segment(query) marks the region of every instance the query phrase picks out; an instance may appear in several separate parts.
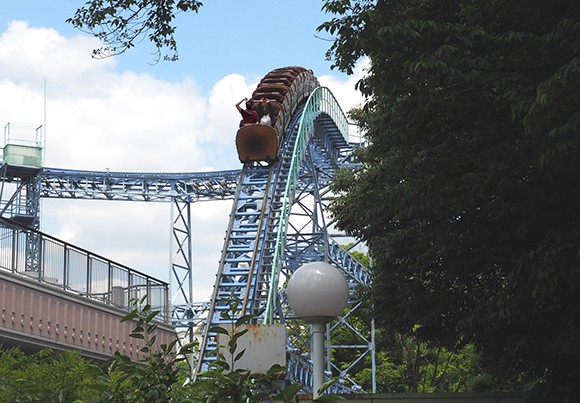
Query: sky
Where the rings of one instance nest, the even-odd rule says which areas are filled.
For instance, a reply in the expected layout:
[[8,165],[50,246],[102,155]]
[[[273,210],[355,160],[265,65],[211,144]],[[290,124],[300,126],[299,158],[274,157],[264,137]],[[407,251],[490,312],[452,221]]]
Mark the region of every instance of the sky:
[[[345,112],[364,102],[354,85],[362,76],[366,63],[361,61],[352,77],[332,69],[326,53],[332,42],[328,34],[316,31],[317,26],[333,17],[320,11],[324,2],[315,0],[252,0],[251,6],[238,0],[205,1],[199,12],[180,15],[176,20],[179,61],[155,63],[154,47],[145,40],[123,55],[100,60],[91,58],[91,50],[102,45],[91,34],[81,32],[65,22],[85,2],[81,0],[0,0],[0,125],[22,123],[45,126],[44,167],[78,170],[124,172],[200,172],[240,169],[233,140],[240,118],[233,104],[252,93],[260,79],[273,69],[286,66],[301,66],[313,70],[320,83],[332,91]],[[41,229],[51,235],[165,281],[170,281],[171,203],[41,199]],[[217,270],[232,201],[193,203],[194,301],[209,301]]]

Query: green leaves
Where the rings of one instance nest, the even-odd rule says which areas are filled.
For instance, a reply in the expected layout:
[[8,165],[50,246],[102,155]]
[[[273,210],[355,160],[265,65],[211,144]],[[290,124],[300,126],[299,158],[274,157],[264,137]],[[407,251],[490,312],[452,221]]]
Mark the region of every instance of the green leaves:
[[[100,368],[92,362],[83,360],[76,351],[56,354],[47,349],[29,357],[17,349],[5,350],[0,348],[0,401],[107,402],[121,403],[216,402],[297,402],[297,393],[303,388],[300,384],[284,385],[280,380],[284,377],[286,368],[274,364],[266,374],[254,374],[246,370],[235,369],[235,363],[245,353],[237,348],[238,341],[248,330],[243,328],[253,316],[240,316],[233,327],[215,327],[210,331],[229,336],[225,356],[218,357],[213,368],[200,375],[195,382],[182,383],[179,375],[183,368],[183,360],[188,359],[197,347],[197,343],[184,344],[177,348],[178,340],[157,346],[155,332],[157,328],[155,321],[156,312],[146,303],[147,297],[131,300],[134,308],[123,318],[123,322],[134,321],[134,328],[130,336],[143,343],[140,349],[144,356],[138,361],[133,361],[127,356],[118,352]],[[239,304],[232,300],[231,307],[236,310]],[[234,312],[229,312],[228,316],[234,316]]]
[[56,402],[71,402],[75,401],[92,402],[97,401],[99,396],[103,396],[106,384],[99,379],[101,372],[97,364],[82,358],[77,352],[67,351],[58,353],[48,350],[43,350],[34,354],[27,355],[17,349],[8,349],[0,348],[0,401],[7,402],[43,402],[47,401]]
[[73,17],[65,21],[82,31],[91,33],[105,43],[103,47],[93,50],[93,57],[102,58],[121,54],[135,46],[135,44],[146,38],[157,48],[156,63],[163,57],[163,60],[174,61],[178,59],[177,45],[174,35],[176,28],[173,21],[178,13],[187,12],[198,12],[203,2],[192,0],[171,0],[159,1],[137,0],[88,0],[83,7],[78,9]]
[[133,362],[128,356],[118,353],[107,363],[105,377],[110,385],[107,391],[107,398],[116,402],[169,402],[182,391],[178,388],[179,372],[177,365],[193,352],[195,344],[185,344],[177,349],[177,339],[167,344],[157,345],[157,335],[158,323],[154,320],[160,312],[153,309],[147,302],[147,295],[137,299],[130,300],[134,307],[121,321],[133,321],[135,324],[130,337],[134,338],[143,342],[140,351],[145,355],[137,362]]
[[[331,10],[341,14],[321,27],[338,36],[331,49],[334,65],[348,73],[362,54],[370,58],[370,70],[359,86],[370,102],[351,115],[362,127],[369,145],[356,155],[363,165],[359,171],[341,173],[332,186],[338,196],[331,205],[339,227],[367,242],[373,258],[373,299],[382,325],[404,332],[418,323],[417,336],[451,348],[458,339],[483,345],[485,361],[504,374],[534,378],[535,374],[556,371],[556,357],[571,364],[566,368],[580,368],[580,355],[570,351],[567,341],[579,338],[580,325],[573,312],[579,283],[580,218],[575,207],[580,200],[578,147],[580,110],[580,8],[577,3],[558,0],[550,4],[539,1],[516,2],[455,0],[444,2],[332,2]],[[580,376],[575,369],[561,379]],[[556,317],[567,317],[566,325],[557,323]],[[560,340],[547,344],[541,340]]]

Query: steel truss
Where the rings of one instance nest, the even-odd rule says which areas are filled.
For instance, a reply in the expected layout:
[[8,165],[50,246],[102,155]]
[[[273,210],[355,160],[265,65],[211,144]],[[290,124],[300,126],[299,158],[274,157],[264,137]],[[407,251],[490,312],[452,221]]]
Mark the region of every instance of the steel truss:
[[[198,370],[211,361],[212,342],[207,330],[211,325],[219,322],[220,312],[227,309],[222,298],[234,294],[244,300],[243,311],[254,315],[263,323],[282,322],[288,326],[289,377],[306,385],[311,385],[311,366],[306,356],[310,349],[308,328],[295,319],[287,306],[283,284],[302,263],[319,260],[328,261],[341,269],[347,278],[352,295],[345,314],[327,328],[327,374],[338,375],[342,380],[335,390],[339,392],[358,390],[348,372],[374,349],[372,335],[352,325],[350,319],[361,306],[356,289],[370,285],[370,273],[337,240],[333,223],[326,215],[330,182],[339,168],[349,165],[352,148],[345,137],[348,132],[348,122],[328,89],[320,87],[305,91],[308,101],[295,111],[287,132],[280,161],[274,164],[262,163],[247,164],[243,170],[201,173],[137,173],[81,171],[47,168],[30,172],[4,164],[2,172],[2,215],[29,220],[31,226],[39,226],[39,201],[41,197],[52,198],[169,202],[172,207],[171,230],[172,235],[171,294],[178,302],[172,309],[172,321],[177,330],[184,332],[185,340],[193,340],[195,330],[204,329],[203,357],[198,360]],[[233,199],[233,204],[214,294],[211,301],[199,303],[192,300],[192,275],[191,202]],[[330,353],[339,347],[360,351],[353,362],[342,369],[333,364]],[[357,342],[349,345],[332,345],[332,333],[344,326],[356,336]],[[29,249],[31,271],[38,266],[39,255],[31,238]],[[4,183],[17,181],[17,188],[11,197],[5,197]]]
[[[38,179],[38,175],[39,169],[31,167],[19,167],[2,164],[0,170],[2,181],[0,188],[0,198],[1,202],[0,217],[9,217],[13,220],[33,230],[39,230],[40,226],[40,185]],[[26,235],[25,260],[25,270],[29,272],[34,272],[39,270],[40,249],[40,238],[36,231],[32,231]]]
[[[333,376],[339,377],[341,382],[333,387],[333,393],[360,391],[360,388],[351,377],[351,372],[360,361],[368,355],[374,369],[372,326],[365,330],[357,329],[351,322],[352,316],[361,308],[360,291],[370,285],[370,275],[367,269],[350,254],[337,240],[334,223],[328,216],[328,203],[331,196],[329,186],[337,170],[349,164],[352,150],[344,141],[333,119],[326,112],[315,116],[309,129],[307,124],[305,132],[310,136],[307,144],[304,148],[304,155],[298,175],[284,240],[284,250],[278,289],[278,297],[275,305],[281,313],[281,317],[286,316],[286,324],[289,334],[289,369],[292,379],[297,380],[306,385],[312,385],[312,365],[306,358],[305,352],[310,351],[310,327],[299,321],[290,320],[292,313],[287,306],[284,285],[295,270],[306,262],[317,261],[326,261],[340,268],[346,276],[350,291],[349,303],[344,313],[334,322],[326,326],[326,373],[329,378]],[[346,363],[340,368],[333,363],[332,352],[341,349],[355,351],[352,361]],[[351,335],[351,344],[334,344],[333,333],[346,331]],[[332,97],[329,93],[315,94],[314,97]]]
[[176,200],[188,202],[231,199],[236,191],[240,170],[192,173],[143,173],[99,171],[85,171],[44,168],[40,174],[40,197],[55,198],[138,201],[153,202],[172,202]]

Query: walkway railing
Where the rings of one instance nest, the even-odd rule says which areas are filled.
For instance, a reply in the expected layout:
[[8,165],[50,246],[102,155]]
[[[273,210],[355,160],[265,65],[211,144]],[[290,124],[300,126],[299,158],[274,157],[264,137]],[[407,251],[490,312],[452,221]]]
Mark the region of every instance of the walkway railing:
[[[125,310],[132,309],[130,302],[132,298],[141,298],[147,294],[147,303],[160,312],[158,319],[168,323],[170,316],[168,298],[168,284],[88,251],[38,231],[33,230],[5,219],[0,219],[0,269],[37,281],[51,287],[55,287],[80,296]],[[31,264],[31,252],[35,248],[40,251],[38,261]]]

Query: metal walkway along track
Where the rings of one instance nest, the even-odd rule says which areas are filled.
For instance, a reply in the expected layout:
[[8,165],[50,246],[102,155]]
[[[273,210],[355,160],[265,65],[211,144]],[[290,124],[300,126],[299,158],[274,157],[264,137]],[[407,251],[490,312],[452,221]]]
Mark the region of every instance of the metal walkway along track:
[[[201,371],[204,365],[214,360],[216,356],[216,335],[208,332],[211,327],[231,322],[221,316],[230,309],[229,301],[234,298],[241,302],[241,311],[230,313],[231,318],[237,319],[246,315],[253,315],[257,320],[265,309],[268,297],[268,292],[274,256],[274,243],[272,237],[279,222],[284,186],[288,178],[289,164],[286,151],[292,141],[286,141],[283,146],[282,161],[276,164],[249,163],[244,166],[236,196],[233,205],[215,286],[209,309],[208,318],[205,323],[204,337],[202,341],[202,355],[198,363],[197,372]],[[297,122],[294,118],[287,131],[291,140],[295,138]]]
[[[346,325],[359,338],[357,343],[345,347],[360,351],[359,358],[347,367],[339,368],[327,356],[327,369],[342,380],[334,392],[360,391],[348,375],[353,366],[373,350],[373,340],[366,331],[360,331],[349,323],[349,317],[362,304],[356,297],[355,288],[368,286],[371,280],[369,272],[337,240],[339,235],[326,213],[330,183],[338,169],[349,165],[353,147],[348,141],[348,121],[329,89],[320,86],[310,70],[291,67],[294,76],[288,78],[286,72],[273,71],[261,81],[269,85],[281,79],[291,89],[279,99],[285,119],[281,149],[278,160],[271,162],[248,162],[239,170],[198,173],[137,173],[80,171],[50,168],[29,169],[3,164],[2,215],[23,219],[28,227],[38,229],[40,198],[115,200],[172,203],[171,227],[173,236],[171,288],[174,299],[180,300],[172,305],[171,322],[186,338],[193,340],[195,331],[202,329],[202,340],[196,366],[196,374],[204,370],[215,359],[216,339],[208,330],[213,326],[223,323],[222,313],[229,308],[228,299],[234,296],[241,301],[241,309],[233,314],[235,319],[252,314],[256,323],[286,323],[288,331],[288,377],[303,384],[308,392],[312,376],[310,363],[305,352],[310,351],[308,330],[294,325],[286,302],[283,284],[299,266],[309,261],[328,261],[343,271],[351,288],[351,299],[345,315],[326,330],[331,331],[338,326]],[[232,207],[212,296],[209,302],[192,301],[192,250],[190,205],[196,201],[232,200]],[[31,265],[40,258],[32,246],[27,257]],[[11,182],[15,190],[10,197],[4,189],[4,182]],[[328,351],[342,347],[328,344]]]
[[206,201],[232,198],[236,191],[240,170],[193,173],[124,173],[104,171],[99,172],[44,168],[38,178],[40,182],[39,187],[40,197],[49,198],[60,198],[157,202],[169,202],[176,198],[185,200]]

